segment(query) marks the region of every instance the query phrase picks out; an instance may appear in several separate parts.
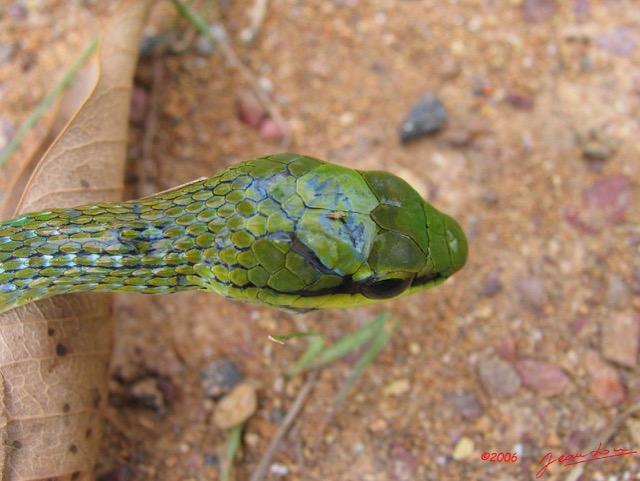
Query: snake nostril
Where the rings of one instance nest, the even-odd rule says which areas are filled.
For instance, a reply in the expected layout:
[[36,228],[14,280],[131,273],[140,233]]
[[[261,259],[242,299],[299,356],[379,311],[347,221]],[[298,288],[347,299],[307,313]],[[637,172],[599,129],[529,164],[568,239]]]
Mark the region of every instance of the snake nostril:
[[445,214],[445,224],[447,243],[451,260],[451,274],[455,273],[463,267],[466,263],[468,255],[468,246],[466,237],[458,222]]

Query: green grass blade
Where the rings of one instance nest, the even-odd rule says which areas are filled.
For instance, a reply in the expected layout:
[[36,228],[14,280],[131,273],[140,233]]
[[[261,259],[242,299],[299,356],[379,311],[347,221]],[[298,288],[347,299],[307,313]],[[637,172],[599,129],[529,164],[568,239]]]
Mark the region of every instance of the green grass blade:
[[242,434],[246,423],[242,423],[233,427],[229,430],[226,443],[225,456],[222,469],[221,477],[221,481],[231,481],[232,477],[232,469],[234,460],[241,444]]
[[327,364],[343,357],[349,353],[357,349],[373,338],[379,331],[390,317],[391,313],[387,311],[378,316],[369,323],[359,329],[352,334],[345,336],[330,346],[324,349],[314,360],[308,368],[317,368]]
[[294,338],[303,337],[311,337],[315,336],[319,337],[320,335],[316,333],[310,332],[300,332],[296,331],[288,334],[280,335],[270,335],[269,337],[275,341],[283,343]]
[[303,371],[311,368],[315,359],[323,349],[326,343],[323,337],[317,335],[310,338],[310,342],[306,351],[296,363],[296,364],[287,370],[286,374],[290,377]]
[[16,134],[2,152],[0,152],[0,168],[4,165],[6,161],[10,156],[20,145],[29,131],[40,119],[47,110],[53,103],[60,93],[70,82],[76,75],[78,71],[87,60],[95,51],[98,48],[100,37],[95,37],[68,71],[64,75],[60,81],[39,103],[33,112],[22,125]]
[[179,0],[171,0],[171,1],[181,15],[195,26],[198,31],[204,35],[214,40],[218,40],[212,35],[209,26],[207,23],[196,11],[191,9],[188,5]]
[[390,327],[387,327],[386,323],[382,323],[379,327],[367,349],[357,362],[346,383],[343,385],[334,402],[334,407],[342,402],[364,372],[374,361],[380,352],[388,342],[392,333],[396,331],[400,324],[398,321],[393,321]]

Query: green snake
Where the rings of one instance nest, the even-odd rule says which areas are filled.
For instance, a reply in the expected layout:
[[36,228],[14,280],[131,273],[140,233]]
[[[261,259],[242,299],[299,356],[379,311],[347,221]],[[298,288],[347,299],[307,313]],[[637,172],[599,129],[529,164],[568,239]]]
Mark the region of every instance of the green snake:
[[238,163],[205,180],[200,180],[143,199],[114,203],[91,204],[68,209],[54,209],[23,215],[0,224],[0,311],[59,294],[84,291],[105,291],[161,294],[198,289],[212,291],[231,299],[296,311],[363,305],[436,286],[463,267],[467,258],[467,240],[457,221],[435,209],[404,181],[391,174],[378,171],[359,171],[296,154],[278,154]]

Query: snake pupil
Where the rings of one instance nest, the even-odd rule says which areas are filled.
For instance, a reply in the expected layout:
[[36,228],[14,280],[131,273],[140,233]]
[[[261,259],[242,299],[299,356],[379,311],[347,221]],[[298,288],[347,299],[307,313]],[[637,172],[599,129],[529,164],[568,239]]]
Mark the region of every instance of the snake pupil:
[[361,293],[368,298],[373,299],[385,299],[395,297],[405,291],[407,287],[409,287],[412,281],[411,277],[405,279],[401,278],[391,278],[379,280],[375,280],[371,282],[364,283],[360,289]]

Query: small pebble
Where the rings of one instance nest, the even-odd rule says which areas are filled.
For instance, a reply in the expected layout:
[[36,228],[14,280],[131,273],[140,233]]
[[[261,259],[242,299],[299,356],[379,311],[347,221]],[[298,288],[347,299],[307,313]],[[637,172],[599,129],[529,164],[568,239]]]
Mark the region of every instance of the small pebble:
[[382,418],[379,418],[374,421],[370,423],[368,427],[370,431],[374,432],[378,432],[386,430],[388,428],[388,424],[386,420]]
[[470,438],[464,435],[457,443],[453,451],[452,455],[453,459],[458,461],[463,460],[469,458],[473,455],[475,447],[474,441]]
[[222,40],[222,42],[228,42],[228,40],[226,32],[222,26],[214,23],[215,24],[209,25],[209,30],[212,35],[207,35],[199,34],[193,43],[193,48],[198,55],[208,56],[215,52],[217,48],[217,44]]
[[268,113],[253,93],[249,90],[242,90],[238,95],[236,100],[237,114],[240,121],[256,129],[259,129],[263,121],[268,117]]
[[9,17],[13,20],[24,20],[28,19],[29,15],[29,9],[25,4],[28,2],[20,1],[14,1],[7,7],[5,11]]
[[616,55],[623,57],[628,57],[633,54],[637,47],[637,43],[636,39],[637,35],[637,30],[626,27],[620,27],[596,37],[596,44],[600,47]]
[[287,397],[292,399],[297,396],[298,392],[302,388],[303,380],[302,376],[294,376],[286,382],[284,391]]
[[209,56],[215,52],[218,44],[228,41],[225,29],[221,25],[214,23],[209,26],[210,35],[199,34],[194,41],[194,49],[197,54],[203,56]]
[[412,109],[402,122],[400,130],[400,139],[402,144],[406,144],[428,135],[434,134],[442,129],[445,125],[448,119],[448,114],[442,102],[433,93],[427,93]]
[[550,18],[556,11],[556,0],[525,0],[522,6],[523,17],[525,21],[536,23],[542,22]]
[[524,278],[520,279],[515,282],[515,288],[520,295],[520,299],[523,304],[535,311],[541,311],[548,301],[548,294],[541,278],[531,276],[533,277]]
[[260,77],[259,77],[257,82],[259,87],[265,92],[269,93],[273,92],[275,87],[273,81],[267,77],[263,76],[262,76]]
[[241,381],[242,377],[233,363],[225,358],[213,360],[200,371],[200,383],[207,396],[215,400],[218,400],[228,393]]
[[7,63],[11,60],[15,49],[15,44],[9,43],[0,42],[0,65]]
[[521,385],[521,380],[514,368],[507,362],[497,357],[493,357],[480,361],[478,368],[478,373],[482,384],[487,394],[494,398],[500,399],[504,399],[514,395],[519,389]]
[[260,137],[266,140],[270,140],[277,141],[282,140],[284,136],[284,132],[282,128],[271,118],[266,118],[261,124],[259,129],[259,133]]
[[166,46],[167,40],[164,36],[158,35],[144,35],[140,41],[139,48],[139,54],[142,59],[150,58],[156,55],[161,55],[167,50]]
[[241,383],[219,401],[215,408],[214,415],[214,421],[216,425],[223,429],[227,429],[237,425],[249,419],[255,412],[257,408],[257,396],[255,388],[252,384],[246,383]]
[[392,462],[392,479],[399,481],[412,481],[416,479],[416,471],[418,463],[416,456],[413,455],[409,449],[401,444],[397,444],[392,447],[390,455]]
[[573,10],[578,20],[587,20],[591,15],[590,0],[575,0],[574,6]]
[[214,53],[216,49],[216,45],[210,37],[206,35],[199,34],[196,38],[193,44],[193,48],[198,55],[209,56]]
[[535,98],[531,94],[518,92],[510,92],[505,96],[505,101],[515,108],[522,110],[533,110],[535,103]]
[[631,311],[617,313],[611,320],[603,320],[601,324],[602,340],[602,353],[605,359],[630,368],[636,367],[639,348],[640,336],[640,317]]
[[163,376],[158,376],[156,380],[156,385],[162,396],[165,403],[171,403],[177,400],[178,394],[178,390],[171,377]]
[[288,467],[282,464],[276,463],[275,463],[270,466],[270,471],[273,475],[278,476],[286,476],[289,472],[289,471]]
[[586,354],[585,365],[591,379],[590,384],[591,391],[598,401],[606,407],[611,407],[619,404],[624,401],[625,395],[625,387],[620,383],[617,371],[612,367],[601,360],[597,353],[590,351]]
[[612,175],[600,179],[583,189],[582,195],[583,199],[583,208],[580,210],[574,207],[568,208],[565,213],[565,219],[574,228],[586,234],[594,235],[609,224],[618,224],[624,221],[630,204],[630,180],[624,175]]
[[504,360],[508,362],[514,362],[516,358],[516,340],[512,336],[506,335],[497,340],[494,346],[496,353]]
[[612,175],[600,179],[584,189],[582,194],[585,208],[600,210],[607,220],[614,225],[623,221],[630,203],[630,182],[628,178],[622,175]]
[[502,285],[500,278],[500,274],[498,270],[493,270],[486,275],[484,279],[483,295],[487,297],[491,297],[501,291]]
[[281,375],[277,377],[276,377],[273,383],[272,387],[272,391],[273,391],[278,394],[282,394],[284,392],[285,384],[285,377]]
[[555,430],[551,430],[548,434],[544,442],[549,446],[552,447],[557,447],[561,446],[561,440]]
[[417,342],[412,341],[411,343],[410,341],[408,348],[409,348],[409,352],[413,355],[418,355],[421,351],[421,347],[419,343]]
[[442,79],[446,80],[450,80],[455,78],[459,76],[462,70],[460,63],[457,60],[450,56],[446,56],[438,65],[438,73]]
[[575,335],[579,334],[584,328],[587,324],[588,319],[584,316],[577,315],[572,321],[571,324],[571,332]]
[[256,448],[259,444],[261,439],[259,435],[257,433],[249,432],[244,435],[244,441],[249,447]]
[[351,112],[345,112],[340,115],[338,119],[341,126],[346,127],[350,125],[354,122],[355,118],[355,115]]
[[521,378],[523,385],[531,389],[544,396],[553,396],[563,393],[570,383],[570,378],[562,369],[552,364],[540,361],[532,360],[523,360],[517,362],[515,366]]
[[573,207],[569,207],[565,210],[564,217],[568,224],[579,232],[590,235],[594,235],[598,230],[593,226],[587,223],[582,217],[581,212],[577,209]]
[[410,389],[410,381],[407,379],[400,379],[392,382],[384,388],[384,394],[390,396],[397,396],[395,397],[401,396],[407,393]]
[[494,312],[493,307],[491,304],[480,304],[475,310],[476,317],[479,319],[486,320],[490,319],[494,316]]
[[148,377],[137,382],[131,387],[130,392],[131,396],[139,403],[152,409],[157,410],[163,410],[165,407],[164,399],[162,393],[158,387],[156,378]]
[[142,87],[138,86],[134,86],[131,96],[130,121],[136,125],[144,125],[150,106],[150,96],[148,91]]
[[449,394],[449,397],[453,405],[455,410],[465,418],[469,419],[479,417],[483,411],[479,400],[475,393],[468,391],[458,392]]
[[128,464],[124,464],[114,468],[98,477],[98,481],[133,481],[136,477],[136,472],[134,468]]
[[607,279],[607,283],[606,302],[609,307],[616,308],[627,304],[630,293],[623,277],[618,274],[610,274]]
[[588,126],[577,131],[576,136],[576,141],[582,152],[584,158],[590,161],[599,162],[603,162],[609,159],[616,152],[619,142],[605,127],[594,128]]
[[286,416],[287,412],[281,407],[275,407],[270,409],[267,414],[267,418],[270,422],[275,424],[279,424],[283,422]]
[[575,429],[569,433],[565,440],[563,444],[565,451],[571,453],[575,452],[579,452],[584,449],[587,448],[591,437],[587,431],[580,429]]
[[448,144],[455,148],[462,148],[467,147],[473,143],[475,135],[470,129],[457,127],[448,130],[445,140]]
[[500,195],[496,192],[492,190],[488,190],[482,193],[482,199],[484,203],[485,201],[487,205],[497,205],[500,200]]

